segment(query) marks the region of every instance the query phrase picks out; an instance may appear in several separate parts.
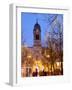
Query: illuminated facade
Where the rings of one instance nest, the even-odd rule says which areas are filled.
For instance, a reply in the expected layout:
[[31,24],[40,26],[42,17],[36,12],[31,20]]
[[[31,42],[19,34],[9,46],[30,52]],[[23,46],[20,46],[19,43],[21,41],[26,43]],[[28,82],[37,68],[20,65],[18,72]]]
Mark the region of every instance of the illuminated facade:
[[64,68],[61,68],[62,63],[61,65],[62,61],[61,63],[60,59],[56,59],[56,60],[52,62],[52,60],[51,56],[52,56],[48,47],[42,47],[41,42],[41,28],[39,24],[38,23],[37,21],[36,24],[34,26],[33,33],[34,39],[34,43],[33,47],[29,47],[23,46],[21,48],[21,61],[22,59],[21,68],[22,70],[21,71],[22,75],[21,73],[22,77],[38,76],[44,76],[53,75],[57,74],[55,75],[60,75],[64,73],[62,72],[61,74],[60,70]]

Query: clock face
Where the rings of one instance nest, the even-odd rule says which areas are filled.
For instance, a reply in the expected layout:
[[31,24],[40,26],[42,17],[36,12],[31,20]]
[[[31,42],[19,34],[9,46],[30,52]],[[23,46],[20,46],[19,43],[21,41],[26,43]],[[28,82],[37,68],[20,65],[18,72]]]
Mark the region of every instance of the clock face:
[[39,29],[36,29],[36,34],[39,34]]

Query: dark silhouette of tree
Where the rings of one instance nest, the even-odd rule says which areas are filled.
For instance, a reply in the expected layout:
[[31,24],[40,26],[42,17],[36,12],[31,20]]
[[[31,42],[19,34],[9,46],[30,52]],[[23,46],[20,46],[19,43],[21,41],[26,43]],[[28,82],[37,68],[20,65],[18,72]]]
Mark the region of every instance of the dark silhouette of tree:
[[[61,61],[61,74],[63,74],[63,28],[62,23],[60,23],[58,19],[57,20],[58,15],[56,15],[52,18],[54,19],[50,21],[50,32],[46,31],[46,36],[45,34],[46,38],[46,42],[45,42],[47,47],[49,48],[50,52],[51,65],[51,69],[52,71],[52,67],[54,71],[54,64],[57,58],[59,58],[59,61]],[[50,20],[50,19],[49,18],[49,20]]]

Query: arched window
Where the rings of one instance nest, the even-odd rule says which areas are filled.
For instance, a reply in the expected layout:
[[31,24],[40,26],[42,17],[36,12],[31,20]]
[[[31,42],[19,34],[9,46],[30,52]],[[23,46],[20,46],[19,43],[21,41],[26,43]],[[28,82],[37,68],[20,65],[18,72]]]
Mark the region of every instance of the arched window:
[[39,34],[36,34],[36,40],[39,40]]

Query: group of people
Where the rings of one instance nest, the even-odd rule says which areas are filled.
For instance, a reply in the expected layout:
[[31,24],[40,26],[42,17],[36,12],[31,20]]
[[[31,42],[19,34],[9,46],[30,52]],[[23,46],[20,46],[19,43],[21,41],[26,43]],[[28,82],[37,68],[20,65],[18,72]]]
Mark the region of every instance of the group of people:
[[39,73],[37,68],[35,71],[35,72],[32,73],[32,76],[36,77],[39,76],[47,76],[47,72],[43,70],[44,71],[39,71]]

